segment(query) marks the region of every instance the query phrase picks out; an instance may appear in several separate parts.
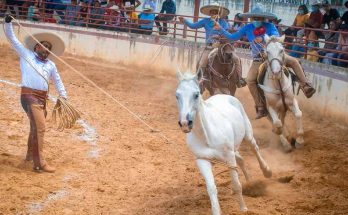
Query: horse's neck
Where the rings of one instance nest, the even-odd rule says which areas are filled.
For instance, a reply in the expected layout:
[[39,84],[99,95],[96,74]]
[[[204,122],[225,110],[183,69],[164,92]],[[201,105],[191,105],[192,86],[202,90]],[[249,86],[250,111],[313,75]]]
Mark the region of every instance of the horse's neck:
[[279,82],[282,87],[287,86],[290,81],[290,80],[284,73],[284,69],[282,69],[281,73],[281,78],[279,79],[276,78],[273,74],[271,70],[271,66],[269,64],[267,67],[265,80],[264,81],[264,85],[276,90],[280,90]]
[[211,145],[210,135],[210,131],[207,119],[206,118],[206,114],[207,108],[205,103],[203,99],[201,97],[200,100],[195,124],[197,128],[196,131],[201,134],[206,141],[208,145]]

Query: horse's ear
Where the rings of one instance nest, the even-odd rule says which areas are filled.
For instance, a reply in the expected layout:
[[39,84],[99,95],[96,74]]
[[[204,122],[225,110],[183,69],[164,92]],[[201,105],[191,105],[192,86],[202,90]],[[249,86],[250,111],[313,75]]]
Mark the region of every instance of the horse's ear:
[[196,76],[196,78],[199,83],[203,81],[203,70],[204,69],[200,68],[197,73]]
[[266,44],[270,42],[271,38],[266,34],[264,35],[264,39],[266,43]]
[[283,43],[285,39],[285,34],[283,35],[282,36],[278,38],[278,41],[281,43]]
[[177,68],[176,76],[178,81],[184,80],[183,79],[183,75],[180,70],[181,69]]

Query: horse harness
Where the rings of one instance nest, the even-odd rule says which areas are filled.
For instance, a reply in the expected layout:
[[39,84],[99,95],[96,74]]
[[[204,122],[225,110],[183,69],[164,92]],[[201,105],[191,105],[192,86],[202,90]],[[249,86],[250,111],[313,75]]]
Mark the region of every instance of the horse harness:
[[[208,66],[211,73],[212,74],[217,77],[224,80],[225,79],[230,80],[230,79],[234,73],[236,68],[235,64],[233,64],[233,59],[232,57],[231,61],[227,62],[226,61],[223,57],[224,54],[223,51],[226,46],[231,46],[232,50],[233,49],[232,45],[230,43],[226,43],[219,46],[219,47],[212,50],[208,57]],[[220,73],[215,70],[213,66],[216,57],[216,55],[219,60],[220,64],[225,65],[231,65],[232,63],[232,69],[230,73],[226,77]]]

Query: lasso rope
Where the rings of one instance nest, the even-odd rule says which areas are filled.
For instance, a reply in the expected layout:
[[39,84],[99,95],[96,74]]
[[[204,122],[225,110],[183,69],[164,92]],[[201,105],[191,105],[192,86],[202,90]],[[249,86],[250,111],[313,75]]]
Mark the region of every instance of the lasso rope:
[[[58,60],[65,65],[74,72],[80,76],[87,82],[100,91],[120,106],[136,119],[144,125],[149,128],[151,132],[153,132],[157,131],[156,129],[151,126],[143,120],[135,113],[128,108],[109,93],[100,87],[93,81],[74,68],[69,64],[46,48],[47,47],[41,46]],[[40,44],[40,42],[29,32],[19,23],[19,21],[11,16],[17,23],[20,27],[22,27],[24,31],[38,43]],[[159,132],[159,136],[161,137],[169,143],[172,143],[165,135]]]

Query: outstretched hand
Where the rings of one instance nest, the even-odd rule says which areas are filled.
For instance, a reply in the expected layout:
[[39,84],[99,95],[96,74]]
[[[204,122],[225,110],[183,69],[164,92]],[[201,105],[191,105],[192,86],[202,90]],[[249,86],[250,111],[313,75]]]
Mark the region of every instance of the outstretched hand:
[[10,23],[12,20],[13,19],[12,16],[7,14],[5,17],[5,21],[6,23]]
[[180,16],[181,17],[177,17],[179,18],[179,22],[182,24],[184,24],[184,18]]

